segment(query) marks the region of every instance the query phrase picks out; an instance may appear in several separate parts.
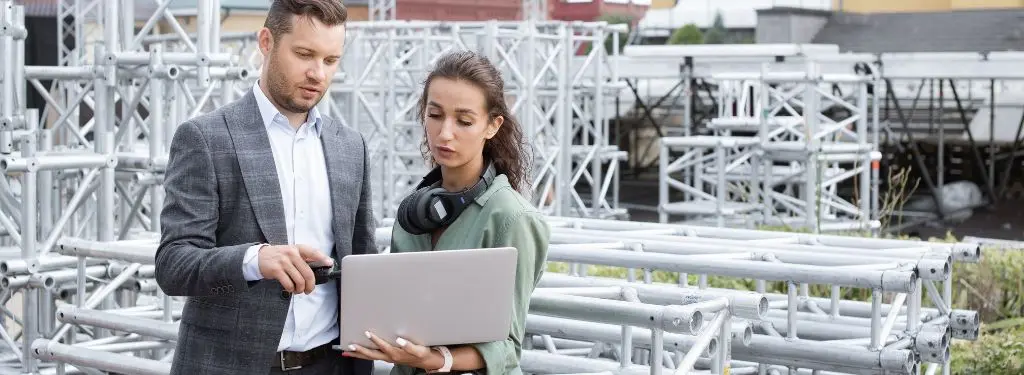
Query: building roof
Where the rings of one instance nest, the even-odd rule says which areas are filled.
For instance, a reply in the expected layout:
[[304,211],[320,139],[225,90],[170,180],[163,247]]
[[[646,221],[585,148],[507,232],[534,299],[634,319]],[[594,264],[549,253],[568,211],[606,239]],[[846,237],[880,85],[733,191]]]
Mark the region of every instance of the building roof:
[[[265,11],[269,9],[272,0],[220,0],[221,9],[246,10],[261,10]],[[168,8],[177,9],[195,9],[199,0],[171,0],[171,4]],[[343,0],[342,3],[347,6],[364,6],[368,5],[369,0]]]
[[870,14],[834,12],[824,27],[814,36],[812,44],[837,44],[843,51],[872,53],[893,52],[963,52],[1024,51],[1024,9],[990,9],[986,10],[966,10],[943,12],[875,13]]
[[[65,0],[15,0],[15,4],[24,6],[26,17],[55,17],[58,12],[58,3]],[[265,11],[269,9],[272,0],[220,0],[220,6],[222,10],[234,10]],[[147,20],[157,8],[156,2],[149,0],[134,2],[134,11],[136,20]],[[168,9],[175,13],[185,13],[194,12],[199,0],[171,0]],[[342,0],[346,6],[367,6],[369,0]],[[89,12],[90,16],[96,12]]]
[[762,9],[777,7],[788,7],[821,10],[832,10],[832,0],[679,0],[674,7],[665,9],[649,9],[639,23],[639,28],[654,28],[675,29],[691,23],[701,28],[707,28],[711,26],[717,12],[721,14],[726,28],[755,28],[757,23],[757,12]]
[[[271,1],[267,0],[219,0],[222,9],[266,10],[270,7]],[[199,0],[170,0],[169,9],[195,9],[198,4]],[[149,0],[149,4],[153,4],[153,2]],[[149,5],[154,9],[155,5]]]

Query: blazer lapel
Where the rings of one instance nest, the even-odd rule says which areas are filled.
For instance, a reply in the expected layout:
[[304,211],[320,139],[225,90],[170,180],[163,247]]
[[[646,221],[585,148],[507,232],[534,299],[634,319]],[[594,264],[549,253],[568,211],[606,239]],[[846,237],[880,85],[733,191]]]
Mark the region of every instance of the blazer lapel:
[[226,111],[225,119],[235,150],[242,178],[260,228],[268,242],[272,244],[287,244],[288,240],[285,225],[283,203],[277,174],[275,161],[265,126],[264,126],[254,94],[250,91],[232,111]]
[[323,116],[323,127],[321,135],[321,140],[328,176],[333,220],[332,225],[335,241],[335,255],[339,259],[351,253],[351,246],[344,246],[345,231],[352,232],[351,223],[346,218],[344,209],[346,200],[352,199],[351,194],[358,194],[358,192],[345,192],[343,179],[352,177],[345,174],[347,160],[344,153],[343,140],[340,135],[340,126],[327,116]]

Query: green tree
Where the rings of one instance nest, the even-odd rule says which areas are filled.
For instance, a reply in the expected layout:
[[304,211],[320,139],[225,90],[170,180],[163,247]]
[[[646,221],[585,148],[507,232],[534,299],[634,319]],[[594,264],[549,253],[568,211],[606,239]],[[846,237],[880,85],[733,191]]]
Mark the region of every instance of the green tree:
[[[633,18],[632,16],[626,14],[616,13],[602,14],[598,19],[599,23],[601,21],[606,22],[609,24],[626,24],[628,30],[632,30]],[[611,54],[613,51],[613,38],[611,34],[605,37],[605,47],[606,53]],[[619,52],[621,53],[623,48],[628,40],[629,31],[618,36]]]
[[666,43],[672,45],[687,44],[702,44],[705,38],[702,32],[696,25],[691,23],[675,30]]
[[704,44],[723,44],[727,43],[727,30],[724,24],[724,20],[721,12],[716,12],[716,14],[711,27],[707,31],[704,36]]

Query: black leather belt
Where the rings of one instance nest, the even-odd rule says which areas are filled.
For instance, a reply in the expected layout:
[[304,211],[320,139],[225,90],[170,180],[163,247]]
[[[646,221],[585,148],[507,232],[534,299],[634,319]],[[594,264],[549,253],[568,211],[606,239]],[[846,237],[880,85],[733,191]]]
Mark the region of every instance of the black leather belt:
[[274,360],[271,365],[272,368],[278,368],[283,371],[287,371],[299,369],[305,366],[308,366],[329,355],[333,352],[330,343],[302,352],[288,351],[276,352]]

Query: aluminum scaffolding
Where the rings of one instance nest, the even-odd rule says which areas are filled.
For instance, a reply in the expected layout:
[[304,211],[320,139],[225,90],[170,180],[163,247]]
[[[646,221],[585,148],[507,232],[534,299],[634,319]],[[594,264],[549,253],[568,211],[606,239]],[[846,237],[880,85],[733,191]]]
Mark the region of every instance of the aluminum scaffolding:
[[376,21],[388,21],[395,20],[397,16],[397,0],[369,0],[369,16],[368,18],[371,22]]
[[[943,168],[959,157],[983,190],[984,199],[952,210],[968,210],[990,204],[1007,195],[1010,172],[995,180],[997,163],[1006,163],[1002,170],[1012,171],[1015,151],[1021,143],[1019,118],[1001,119],[1016,127],[1016,139],[996,140],[996,95],[1024,90],[1024,76],[1015,67],[1024,61],[1024,53],[896,53],[874,54],[839,53],[835,46],[797,45],[734,46],[628,46],[619,60],[620,74],[632,91],[619,99],[636,107],[634,115],[655,125],[661,192],[657,208],[663,223],[674,214],[688,214],[687,219],[714,225],[760,225],[801,227],[814,231],[857,231],[898,230],[902,226],[956,216],[942,199],[943,188],[956,177]],[[936,201],[932,212],[910,212],[902,207],[908,197],[893,196],[901,187],[893,185],[895,164],[881,155],[894,148],[912,153],[910,167],[925,193]],[[937,139],[938,156],[925,155],[922,149],[922,129]],[[945,145],[952,138],[962,138],[971,149],[955,156]],[[988,156],[975,146],[977,126],[989,135]],[[995,155],[1002,143],[1009,143],[1012,149]],[[932,96],[920,105],[918,99],[929,89]],[[943,117],[956,117],[953,126],[943,124]],[[987,109],[966,100],[987,101]],[[975,110],[986,119],[969,118]],[[635,158],[634,165],[646,159],[642,155]],[[891,224],[906,217],[907,224]]]
[[503,73],[510,106],[522,125],[528,146],[535,160],[531,185],[533,202],[547,213],[588,217],[622,217],[626,212],[618,206],[618,163],[626,157],[609,138],[607,106],[620,88],[612,58],[617,52],[594,47],[580,57],[573,53],[610,38],[616,40],[621,29],[604,23],[530,22],[462,22],[395,21],[350,24],[342,68],[345,78],[332,89],[329,112],[346,125],[357,129],[366,136],[374,161],[376,212],[391,216],[401,200],[428,170],[421,152],[423,137],[421,122],[416,116],[416,104],[429,69],[440,55],[453,50],[476,50],[490,58]]
[[[977,339],[978,313],[950,308],[955,266],[981,258],[977,243],[946,244],[624,221],[617,200],[619,164],[626,156],[609,137],[610,104],[621,95],[623,73],[615,39],[624,30],[601,23],[539,21],[513,22],[376,21],[350,24],[344,66],[321,109],[362,133],[372,145],[379,245],[386,252],[396,202],[426,170],[417,151],[421,138],[412,107],[430,63],[446,49],[475,49],[493,59],[505,75],[509,101],[522,123],[535,158],[532,200],[546,212],[553,231],[548,259],[568,270],[547,273],[531,299],[521,366],[529,374],[714,374],[806,372],[916,374],[922,365],[948,373],[950,341]],[[168,144],[178,124],[244,95],[258,75],[260,58],[251,33],[221,34],[218,0],[198,0],[197,29],[191,36],[167,10],[168,0],[156,0],[157,9],[136,33],[132,0],[60,0],[60,36],[76,35],[74,46],[61,49],[61,66],[24,66],[24,9],[9,0],[0,1],[0,144],[0,317],[0,374],[168,374],[184,299],[165,296],[153,280],[153,259],[160,231],[161,188]],[[741,99],[739,87],[749,87],[759,94],[745,99],[760,110],[731,114],[735,118],[757,118],[758,134],[780,133],[775,139],[726,143],[724,137],[749,137],[724,131],[706,144],[722,158],[717,165],[699,164],[704,174],[757,168],[760,155],[794,151],[797,175],[819,160],[805,146],[838,132],[851,137],[844,124],[866,121],[863,114],[829,125],[818,115],[777,127],[768,123],[784,117],[772,110],[835,97],[816,86],[831,76],[764,72],[760,60],[742,75],[706,75],[720,84],[723,97]],[[752,290],[712,289],[710,278],[750,279]],[[589,264],[627,269],[625,279],[595,276]],[[25,108],[29,86],[47,101],[43,110]],[[831,215],[841,208],[840,200],[831,196],[812,215]],[[735,200],[736,173],[715,188]],[[846,290],[871,290],[870,302],[847,300]],[[673,273],[679,283],[655,283],[654,271]],[[611,38],[612,51],[588,47]],[[103,26],[94,41],[86,36],[90,26]],[[807,178],[790,186],[795,192],[807,188]],[[56,80],[56,89],[43,88],[42,80]],[[787,185],[769,180],[753,188]],[[21,313],[6,310],[20,299]],[[843,153],[864,156],[863,147]],[[842,173],[863,173],[848,166]],[[158,24],[164,33],[151,36]],[[768,287],[782,281],[783,290]]]
[[[719,113],[707,126],[711,134],[661,138],[659,210],[661,221],[666,222],[671,214],[694,215],[710,214],[718,226],[724,226],[728,217],[730,226],[757,225],[794,226],[814,230],[869,230],[878,228],[877,218],[872,216],[872,181],[878,178],[870,169],[882,157],[871,141],[877,138],[877,120],[872,119],[868,107],[867,85],[877,79],[869,76],[821,74],[816,63],[810,62],[803,71],[781,70],[766,63],[759,72],[716,73],[707,78],[718,85]],[[856,201],[851,202],[837,194],[839,184],[851,178],[856,179]],[[832,119],[824,112],[839,107],[848,113],[840,120]],[[849,97],[841,97],[832,88],[840,83],[851,88]],[[669,187],[680,187],[683,199],[675,201]],[[684,76],[691,76],[691,67],[683,66]],[[713,187],[714,194],[704,193],[706,184]],[[672,157],[674,150],[684,153],[677,160]]]
[[[378,215],[391,215],[405,196],[429,169],[423,161],[422,147],[423,135],[420,119],[416,118],[416,104],[429,69],[441,54],[455,50],[476,50],[490,58],[503,73],[511,109],[520,121],[535,162],[530,186],[534,203],[550,214],[605,218],[626,216],[618,201],[619,163],[627,157],[610,139],[607,123],[613,114],[606,111],[621,88],[613,58],[619,52],[589,46],[617,39],[623,27],[599,22],[497,22],[374,21],[349,23],[344,57],[329,94],[321,103],[321,110],[366,136],[371,155],[375,196],[374,209]],[[243,66],[252,71],[248,85],[258,74],[258,59],[254,58],[255,34],[231,35],[241,56],[250,56]],[[146,40],[170,42],[181,37],[146,38]],[[244,94],[236,85],[234,95]]]

